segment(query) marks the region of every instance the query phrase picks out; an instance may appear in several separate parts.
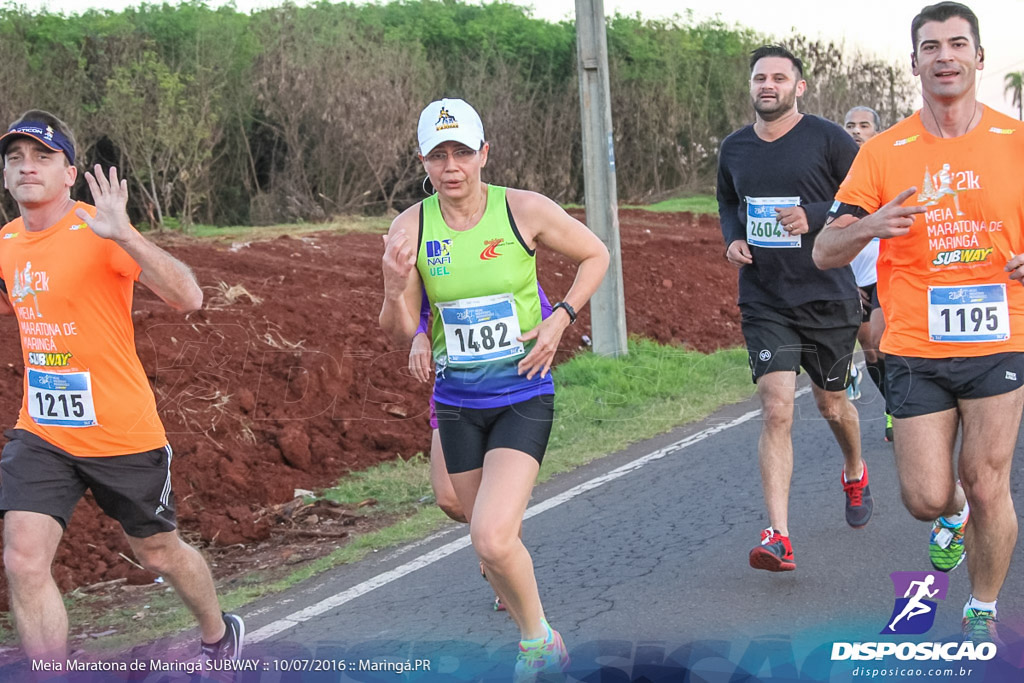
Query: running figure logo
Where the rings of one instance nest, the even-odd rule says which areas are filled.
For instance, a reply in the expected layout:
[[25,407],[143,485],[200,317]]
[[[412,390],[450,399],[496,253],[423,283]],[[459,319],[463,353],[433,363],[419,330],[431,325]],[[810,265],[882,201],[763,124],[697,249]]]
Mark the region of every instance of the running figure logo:
[[13,303],[21,303],[26,297],[32,296],[36,317],[41,318],[43,317],[39,309],[37,293],[48,289],[46,273],[33,273],[31,261],[27,261],[23,270],[16,270],[10,293]]
[[[966,189],[980,189],[980,185],[977,180],[977,176],[970,172],[953,174],[949,163],[945,163],[937,174],[932,175],[926,167],[922,188],[917,198],[917,202],[924,202],[923,206],[927,207],[937,205],[943,196],[953,196],[957,217],[966,215],[961,211],[958,193]],[[953,188],[954,176],[956,176],[957,188]]]
[[438,131],[451,128],[458,128],[458,123],[454,116],[449,111],[447,108],[442,106],[439,113],[439,117],[435,125],[435,129]]
[[893,572],[890,576],[893,583],[896,597],[894,608],[887,626],[882,630],[880,634],[923,634],[931,628],[934,622],[936,611],[936,600],[944,600],[948,589],[949,578],[947,574],[939,572]]

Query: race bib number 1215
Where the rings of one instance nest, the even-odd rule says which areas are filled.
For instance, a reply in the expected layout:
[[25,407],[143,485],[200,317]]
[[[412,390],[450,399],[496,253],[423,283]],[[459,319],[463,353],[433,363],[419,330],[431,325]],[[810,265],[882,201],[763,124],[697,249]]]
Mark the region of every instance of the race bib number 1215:
[[90,372],[60,373],[46,372],[28,368],[27,408],[30,416],[37,424],[70,427],[86,427],[98,424],[96,418],[91,388]]

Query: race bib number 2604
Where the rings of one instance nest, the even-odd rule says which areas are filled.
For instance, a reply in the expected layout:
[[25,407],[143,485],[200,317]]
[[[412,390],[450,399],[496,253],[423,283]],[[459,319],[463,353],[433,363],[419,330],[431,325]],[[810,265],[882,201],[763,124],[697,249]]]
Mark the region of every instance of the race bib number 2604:
[[793,197],[745,197],[747,209],[746,224],[746,237],[748,244],[764,248],[801,248],[801,235],[791,235],[783,229],[777,218],[776,209],[793,207],[800,205],[800,196]]

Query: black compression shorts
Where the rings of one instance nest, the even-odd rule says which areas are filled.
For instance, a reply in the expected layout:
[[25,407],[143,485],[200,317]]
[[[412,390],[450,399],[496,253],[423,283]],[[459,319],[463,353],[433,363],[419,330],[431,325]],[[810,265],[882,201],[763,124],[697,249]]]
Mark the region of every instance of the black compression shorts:
[[497,448],[507,448],[527,453],[541,464],[548,441],[553,418],[554,395],[542,395],[505,407],[479,409],[454,407],[436,401],[438,426],[447,469],[450,474],[462,473],[483,467],[485,453]]

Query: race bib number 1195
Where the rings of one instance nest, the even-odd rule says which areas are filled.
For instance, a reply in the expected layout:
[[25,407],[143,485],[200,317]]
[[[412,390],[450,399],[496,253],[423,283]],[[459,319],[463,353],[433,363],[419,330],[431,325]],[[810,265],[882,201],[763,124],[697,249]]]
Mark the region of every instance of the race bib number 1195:
[[930,340],[940,342],[976,342],[1003,341],[1010,338],[1009,315],[1005,284],[992,284],[938,287],[928,287],[928,320]]

